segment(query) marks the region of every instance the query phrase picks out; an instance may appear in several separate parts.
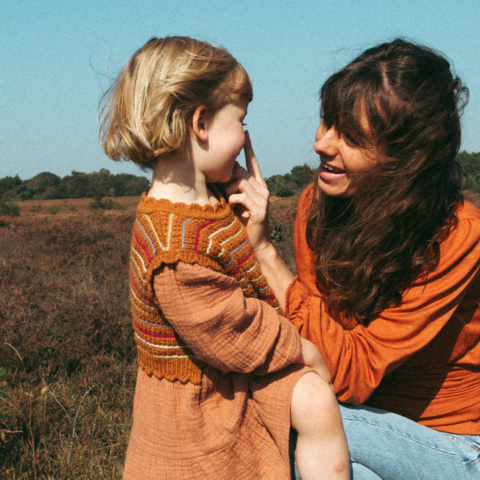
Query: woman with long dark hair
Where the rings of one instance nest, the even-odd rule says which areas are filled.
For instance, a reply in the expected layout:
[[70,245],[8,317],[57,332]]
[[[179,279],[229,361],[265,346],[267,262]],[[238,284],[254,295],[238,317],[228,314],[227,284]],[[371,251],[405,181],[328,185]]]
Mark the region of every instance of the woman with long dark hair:
[[317,346],[329,369],[341,409],[352,461],[353,478],[382,479],[463,479],[480,477],[480,212],[461,195],[462,174],[455,160],[461,140],[460,117],[469,93],[441,53],[400,39],[369,49],[326,81],[320,92],[321,120],[314,147],[321,159],[317,180],[307,187],[300,200],[295,229],[295,246],[298,276],[292,277],[269,240],[265,223],[268,194],[251,149],[246,150],[249,172],[239,169],[237,181],[229,187],[230,202],[244,205],[246,226],[262,268],[280,298],[284,296],[287,316],[300,332]]

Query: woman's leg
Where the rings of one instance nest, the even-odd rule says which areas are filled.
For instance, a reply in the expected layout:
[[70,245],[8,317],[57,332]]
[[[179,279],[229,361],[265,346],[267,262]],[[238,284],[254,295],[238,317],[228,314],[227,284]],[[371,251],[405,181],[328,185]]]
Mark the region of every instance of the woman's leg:
[[[362,465],[382,479],[449,480],[480,479],[480,443],[477,437],[448,434],[431,429],[399,415],[370,407],[339,404],[349,447],[353,467],[357,464]],[[354,473],[353,479],[358,480]]]
[[347,444],[337,401],[330,385],[314,372],[308,372],[299,379],[293,392],[291,404],[291,411],[292,427],[296,430],[298,435],[296,447],[296,455],[302,480],[346,480],[350,478],[349,471],[349,458]]

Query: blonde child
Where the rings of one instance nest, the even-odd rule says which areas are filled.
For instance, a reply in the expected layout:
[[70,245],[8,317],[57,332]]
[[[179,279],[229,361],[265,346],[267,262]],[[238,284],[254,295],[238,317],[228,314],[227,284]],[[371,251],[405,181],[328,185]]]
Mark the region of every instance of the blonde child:
[[[300,338],[294,327],[284,318],[279,303],[259,268],[243,222],[235,216],[223,196],[212,184],[230,182],[238,156],[247,140],[242,126],[253,91],[246,71],[226,50],[186,37],[168,37],[161,39],[153,38],[134,54],[104,97],[100,137],[106,154],[115,160],[126,159],[154,172],[151,187],[143,196],[137,211],[132,241],[130,269],[132,316],[139,365],[131,434],[124,473],[124,479],[278,480],[291,478],[288,445],[290,426],[298,431],[297,460],[302,479],[349,479],[349,456],[338,407],[322,357],[311,343]],[[249,152],[247,162],[254,172],[252,156]]]

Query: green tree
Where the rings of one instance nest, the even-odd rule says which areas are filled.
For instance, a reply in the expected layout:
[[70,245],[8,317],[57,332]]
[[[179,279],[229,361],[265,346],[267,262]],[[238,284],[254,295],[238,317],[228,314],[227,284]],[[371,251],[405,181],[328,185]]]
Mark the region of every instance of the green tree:
[[470,190],[477,192],[480,192],[480,153],[468,153],[465,151],[461,151],[457,156],[456,160],[460,165],[467,176],[467,182],[466,187]]
[[80,172],[72,171],[71,175],[63,177],[63,178],[57,188],[58,188],[60,198],[86,198],[89,187],[89,179],[87,174]]
[[277,196],[290,196],[301,193],[307,185],[313,181],[305,166],[296,166],[292,168],[291,172],[283,175],[275,175],[270,177],[265,180],[268,188],[271,193]]
[[24,182],[31,186],[32,188],[43,189],[53,186],[58,186],[61,181],[61,177],[52,173],[48,172],[43,172]]
[[0,200],[2,199],[6,200],[14,198],[16,188],[23,183],[18,174],[14,177],[8,176],[0,179]]
[[57,198],[58,195],[57,188],[61,181],[61,177],[49,172],[43,172],[22,183],[24,184],[16,189],[16,196],[19,200],[34,199],[46,199]]
[[304,166],[294,166],[291,171],[291,179],[295,184],[297,188],[303,190],[306,186],[312,182],[312,178]]
[[289,197],[294,195],[295,193],[293,189],[289,186],[288,185],[284,185],[279,188],[278,188],[276,192],[276,196],[281,197]]

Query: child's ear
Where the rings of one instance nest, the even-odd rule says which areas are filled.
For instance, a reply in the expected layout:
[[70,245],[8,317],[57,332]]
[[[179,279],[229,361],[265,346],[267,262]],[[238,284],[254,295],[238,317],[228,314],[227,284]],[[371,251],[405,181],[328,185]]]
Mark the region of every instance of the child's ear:
[[207,131],[207,118],[208,114],[207,107],[202,105],[197,107],[192,117],[192,130],[195,135],[200,141],[205,142],[208,140]]

